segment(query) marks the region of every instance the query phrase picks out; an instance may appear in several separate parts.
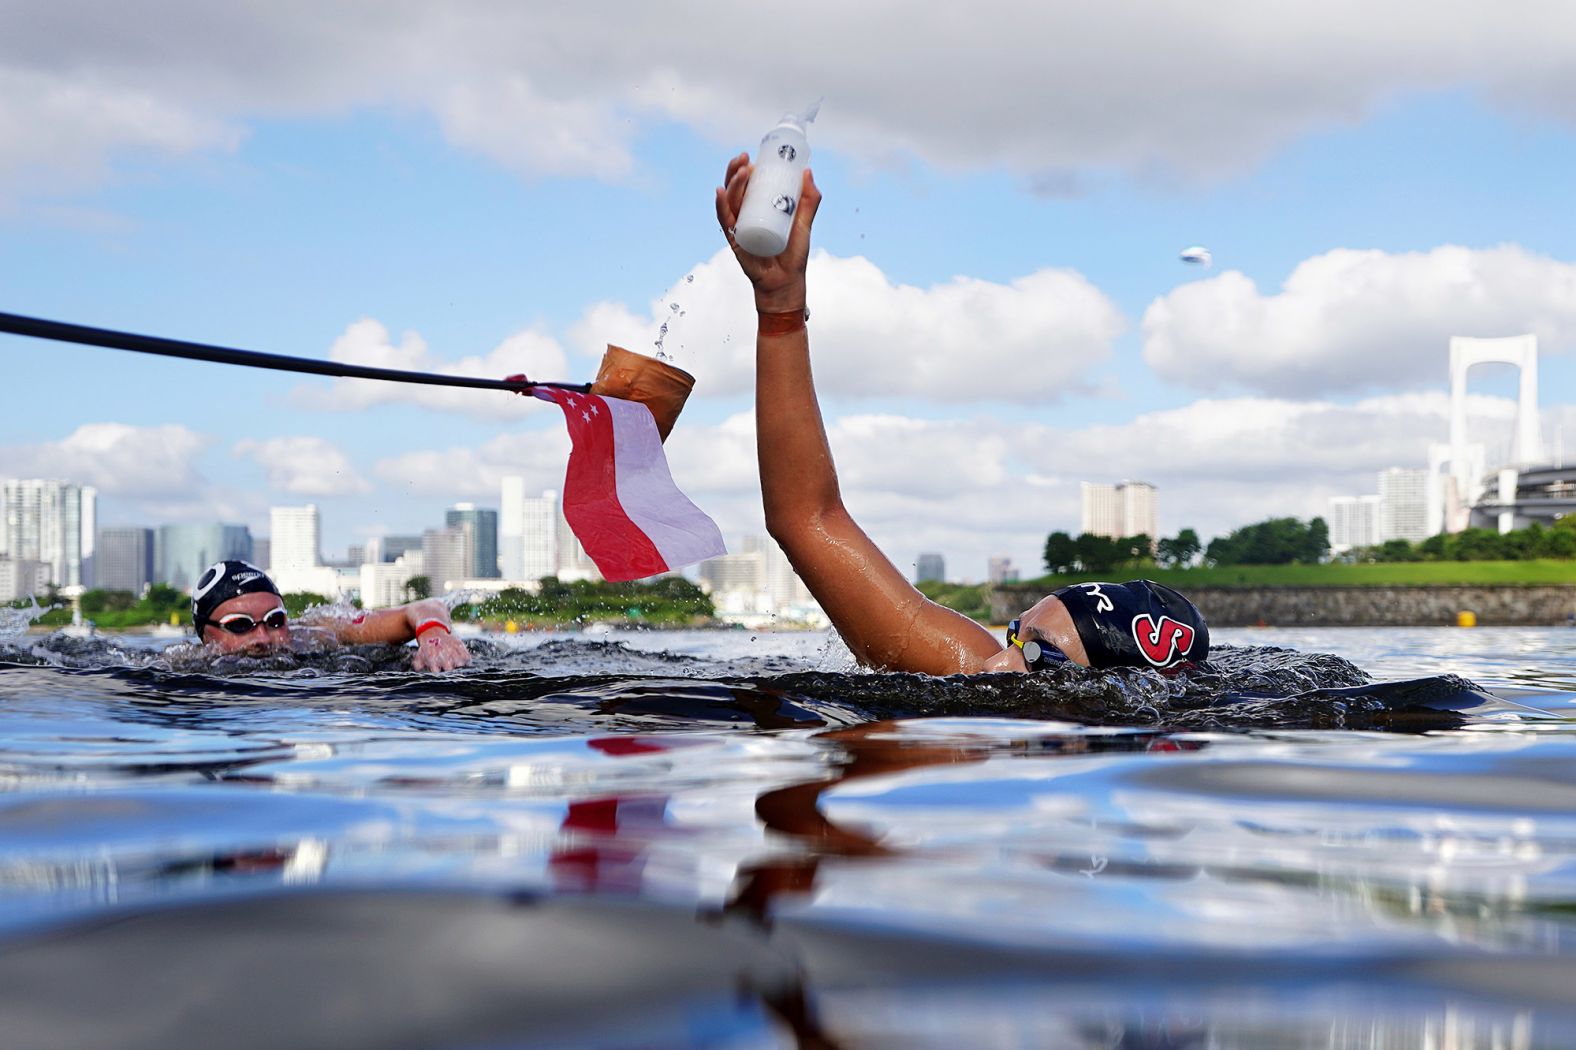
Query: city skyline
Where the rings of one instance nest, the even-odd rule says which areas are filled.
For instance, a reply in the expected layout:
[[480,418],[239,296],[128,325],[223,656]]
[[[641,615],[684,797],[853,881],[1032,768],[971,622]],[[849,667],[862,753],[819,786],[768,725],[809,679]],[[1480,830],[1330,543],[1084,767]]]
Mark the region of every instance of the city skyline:
[[[220,559],[247,560],[267,571],[283,592],[358,598],[366,609],[399,604],[410,599],[412,580],[424,578],[433,594],[497,591],[509,587],[534,588],[542,577],[596,581],[602,578],[569,528],[554,490],[526,497],[521,477],[505,477],[498,492],[505,513],[464,500],[444,509],[442,524],[423,530],[420,536],[387,534],[350,547],[344,560],[326,558],[322,549],[323,515],[316,504],[270,506],[270,535],[256,538],[246,526],[211,522],[93,528],[92,510],[85,515],[91,532],[82,532],[82,489],[67,482],[0,480],[0,552],[0,600],[9,601],[62,586],[83,589],[98,587],[89,568],[96,539],[104,554],[105,588],[140,593],[154,583],[188,591],[205,567]],[[711,593],[719,615],[744,624],[763,625],[779,620],[824,624],[824,616],[778,546],[764,535],[739,536],[732,552],[701,562],[684,572]],[[77,515],[69,519],[79,538],[78,553],[47,569],[42,561],[11,556],[14,549],[25,553],[24,538],[38,548],[42,523],[55,527],[57,548],[65,549],[64,514],[43,512],[61,508],[68,493],[76,501]],[[507,575],[501,571],[504,562],[535,575]]]
[[[281,42],[320,28],[308,12],[225,7],[192,23],[178,4],[143,12],[138,33],[28,34],[16,50],[18,90],[0,96],[0,125],[21,129],[0,165],[0,265],[9,276],[7,308],[19,313],[322,359],[493,377],[590,378],[607,342],[669,355],[698,385],[667,446],[676,481],[730,536],[762,532],[752,431],[750,294],[709,213],[726,157],[754,146],[780,113],[828,96],[810,136],[822,204],[810,274],[812,355],[846,500],[870,536],[903,568],[929,549],[976,577],[995,554],[1032,566],[1047,530],[1079,531],[1079,480],[1141,477],[1165,489],[1164,527],[1212,535],[1278,513],[1310,518],[1387,466],[1425,466],[1417,447],[1450,437],[1449,339],[1537,335],[1546,443],[1576,426],[1576,305],[1566,292],[1576,267],[1565,173],[1576,163],[1576,117],[1553,9],[1521,19],[1405,3],[1357,34],[1326,34],[1313,8],[1280,12],[1269,35],[1236,32],[1228,8],[1162,12],[1134,27],[1102,8],[1070,21],[1053,6],[1015,10],[1007,39],[963,58],[992,90],[954,92],[910,59],[946,46],[955,27],[928,11],[889,25],[874,11],[838,12],[874,42],[859,64],[836,55],[837,34],[817,34],[756,65],[713,45],[737,12],[670,49],[644,47],[653,13],[601,26],[521,7],[481,36],[430,11],[334,38],[333,52],[290,53]],[[16,400],[0,425],[0,464],[19,477],[67,477],[98,488],[106,526],[222,520],[265,532],[269,505],[319,504],[329,550],[432,527],[431,509],[468,501],[494,507],[502,476],[523,476],[528,491],[561,490],[567,445],[561,420],[516,396],[308,378],[5,338],[0,343],[15,389],[50,393]],[[1112,39],[1166,91],[1143,99],[1074,61],[1043,62],[1028,42],[1052,39],[1074,60]],[[1492,445],[1513,425],[1515,384],[1508,368],[1485,365],[1466,402]],[[627,61],[616,78],[583,75],[609,42]],[[1190,244],[1212,251],[1209,269],[1177,259]],[[189,52],[158,45],[195,32],[209,45]]]

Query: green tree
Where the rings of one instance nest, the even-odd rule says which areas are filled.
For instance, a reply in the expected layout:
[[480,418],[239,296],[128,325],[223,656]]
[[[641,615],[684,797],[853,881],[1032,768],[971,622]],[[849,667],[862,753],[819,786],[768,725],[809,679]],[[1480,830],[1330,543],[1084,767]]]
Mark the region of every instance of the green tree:
[[1373,561],[1382,562],[1411,562],[1421,560],[1419,554],[1411,543],[1404,539],[1397,538],[1385,541],[1376,547],[1369,549]]
[[424,599],[432,597],[432,586],[430,578],[424,575],[420,575],[409,578],[405,583],[404,588],[406,598],[411,601]]
[[1215,565],[1252,564],[1288,564],[1299,561],[1312,563],[1320,561],[1328,554],[1328,530],[1322,518],[1315,518],[1306,525],[1296,518],[1277,518],[1241,527],[1225,536],[1214,538],[1206,549],[1206,558]]
[[1069,534],[1063,531],[1056,531],[1048,535],[1044,548],[1043,557],[1047,572],[1054,574],[1064,574],[1070,572],[1078,561],[1078,550],[1075,542]]
[[327,596],[310,592],[290,592],[282,596],[282,601],[287,612],[292,618],[300,616],[309,607],[333,604]]
[[1085,532],[1080,534],[1074,541],[1078,565],[1082,571],[1099,573],[1111,571],[1122,559],[1122,553],[1118,541],[1104,536],[1100,536]]
[[189,605],[190,600],[185,594],[166,584],[156,583],[150,586],[143,600],[154,608],[175,610],[183,608]]
[[1139,534],[1134,536],[1121,538],[1117,543],[1121,563],[1124,567],[1133,568],[1153,567],[1154,563],[1154,553],[1155,545],[1153,539],[1146,534]]
[[109,611],[121,612],[132,609],[137,603],[137,598],[129,591],[92,589],[83,593],[78,603],[84,616],[94,616]]
[[1505,545],[1496,531],[1485,528],[1469,528],[1453,535],[1453,560],[1465,561],[1502,560],[1506,556]]
[[1302,556],[1297,559],[1312,564],[1320,563],[1327,559],[1330,550],[1328,525],[1322,517],[1316,516],[1310,520],[1307,530],[1307,540]]
[[1184,528],[1173,538],[1161,539],[1157,546],[1158,560],[1162,566],[1173,568],[1185,568],[1203,550],[1197,532],[1190,528]]

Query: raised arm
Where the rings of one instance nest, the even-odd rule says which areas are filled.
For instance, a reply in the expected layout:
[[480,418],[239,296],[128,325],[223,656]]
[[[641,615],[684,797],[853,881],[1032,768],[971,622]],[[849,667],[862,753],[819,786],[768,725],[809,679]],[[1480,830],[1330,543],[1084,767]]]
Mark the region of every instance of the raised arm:
[[757,447],[767,528],[859,661],[872,667],[937,674],[972,673],[1002,648],[988,631],[967,617],[932,602],[919,593],[851,518],[843,502],[813,383],[806,326],[802,323],[806,302],[805,275],[811,228],[821,197],[808,169],[787,249],[777,258],[758,258],[741,249],[732,233],[751,170],[746,153],[729,161],[725,185],[715,192],[718,221],[744,272],[752,282],[758,316],[756,404]]

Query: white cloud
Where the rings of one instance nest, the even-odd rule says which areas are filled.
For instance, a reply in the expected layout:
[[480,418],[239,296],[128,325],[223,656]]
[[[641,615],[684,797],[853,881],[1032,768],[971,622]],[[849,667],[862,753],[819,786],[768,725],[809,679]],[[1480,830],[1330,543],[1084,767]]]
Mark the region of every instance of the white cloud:
[[1464,88],[1521,111],[1572,118],[1576,27],[1562,5],[1539,0],[1443,8],[1420,0],[1269,5],[1233,0],[1206,5],[1147,5],[1138,18],[1124,5],[1028,4],[1002,0],[973,5],[964,19],[943,8],[903,8],[809,0],[795,8],[794,24],[818,27],[781,46],[782,25],[751,7],[686,0],[668,4],[512,5],[466,0],[437,5],[398,0],[376,5],[217,5],[179,0],[110,7],[87,0],[57,0],[11,12],[0,48],[0,71],[26,88],[0,91],[0,124],[13,128],[6,141],[29,143],[29,159],[63,170],[95,169],[108,152],[141,144],[174,151],[232,142],[234,122],[387,106],[433,115],[449,139],[523,172],[628,177],[637,137],[672,120],[732,145],[750,141],[784,106],[829,97],[817,141],[873,162],[909,156],[952,167],[1006,167],[1046,186],[1076,185],[1078,171],[1217,173],[1238,170],[1306,130],[1350,122],[1403,93]]
[[[396,345],[385,326],[371,318],[352,322],[330,348],[329,358],[335,362],[446,375],[498,379],[521,373],[543,381],[573,379],[562,348],[551,337],[529,330],[513,335],[485,355],[473,355],[451,360],[433,355],[420,335],[407,331]],[[522,418],[544,406],[542,401],[501,391],[429,386],[361,379],[335,379],[326,387],[319,381],[297,387],[291,397],[300,406],[328,410],[356,411],[380,404],[405,403],[477,417],[509,420]]]
[[100,496],[99,520],[101,524],[143,524],[194,521],[256,522],[266,516],[267,499],[259,492],[213,485],[200,469],[199,460],[214,440],[178,424],[142,427],[113,422],[85,423],[60,441],[0,447],[0,476],[57,478],[98,488]]
[[503,476],[517,475],[525,477],[527,489],[562,489],[569,448],[568,435],[560,425],[556,428],[502,434],[478,447],[455,446],[446,449],[414,451],[380,460],[372,470],[391,489],[406,493],[457,499],[497,500]]
[[291,495],[317,497],[364,494],[372,491],[372,487],[337,446],[323,438],[312,436],[286,436],[260,441],[249,438],[239,441],[232,449],[234,455],[250,458],[265,469],[271,489]]
[[[1045,269],[1000,284],[964,276],[924,288],[893,283],[874,263],[862,257],[842,258],[817,250],[809,263],[812,344],[819,387],[840,397],[916,397],[1043,403],[1089,386],[1090,369],[1104,362],[1125,323],[1115,304],[1083,276],[1071,270]],[[601,302],[588,309],[570,339],[584,353],[599,353],[605,341],[650,354],[663,322],[669,326],[663,345],[676,364],[697,375],[697,396],[727,395],[750,391],[754,373],[755,317],[749,287],[729,249],[723,248],[652,303],[647,316],[638,316],[619,304]]]
[[55,477],[97,487],[104,494],[132,497],[176,497],[207,486],[195,462],[212,440],[177,424],[141,428],[116,422],[84,423],[62,441],[0,448],[0,462],[7,477]]
[[1204,390],[1243,388],[1287,396],[1313,396],[1334,392],[1438,385],[1447,374],[1449,337],[1538,334],[1542,352],[1566,352],[1576,337],[1576,265],[1533,254],[1513,245],[1481,250],[1446,245],[1428,252],[1392,253],[1338,249],[1301,262],[1277,294],[1262,294],[1252,280],[1237,271],[1182,286],[1151,304],[1143,319],[1145,360],[1163,377]]
[[58,191],[61,177],[85,184],[99,175],[107,154],[127,149],[177,155],[201,149],[233,149],[242,132],[222,121],[211,119],[180,104],[143,91],[102,82],[90,74],[59,75],[6,65],[0,60],[0,187],[8,183],[32,184]]

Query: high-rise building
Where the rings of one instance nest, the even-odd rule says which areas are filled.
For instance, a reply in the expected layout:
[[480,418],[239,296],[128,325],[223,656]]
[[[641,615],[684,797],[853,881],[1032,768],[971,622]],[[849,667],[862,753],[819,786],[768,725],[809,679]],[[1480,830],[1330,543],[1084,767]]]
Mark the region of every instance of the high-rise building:
[[424,570],[422,574],[428,577],[433,594],[442,594],[447,583],[469,579],[474,560],[471,530],[460,526],[424,530],[421,555]]
[[556,575],[563,580],[602,580],[601,574],[571,529],[560,505],[555,512],[557,557]]
[[818,621],[824,619],[808,590],[794,572],[786,556],[774,542],[764,536],[743,537],[736,552],[707,559],[698,566],[699,582],[709,594],[719,615],[764,623],[771,618],[789,615],[796,619]]
[[179,590],[190,591],[204,570],[218,561],[232,559],[252,561],[253,553],[250,531],[245,525],[209,524],[170,524],[160,526],[155,534],[154,567],[154,582],[165,583]]
[[0,553],[18,561],[42,562],[44,576],[36,581],[38,587],[91,586],[96,530],[96,489],[50,479],[9,479],[0,486]]
[[419,554],[423,546],[423,538],[419,535],[389,535],[381,538],[379,544],[381,555],[380,562],[389,563],[397,561],[402,555],[413,552]]
[[526,496],[525,479],[519,476],[506,476],[501,480],[499,515],[498,547],[498,561],[501,578],[508,580],[525,580],[523,561],[523,519]]
[[362,565],[359,571],[360,597],[364,608],[381,608],[402,604],[409,599],[406,589],[408,582],[413,578],[425,575],[422,554],[418,549],[402,553],[394,562],[369,562]]
[[42,562],[26,559],[17,559],[0,554],[0,601],[9,602],[36,594],[47,586],[48,569]]
[[1081,532],[1113,538],[1146,535],[1153,541],[1158,539],[1158,500],[1156,487],[1143,481],[1125,480],[1114,485],[1090,483],[1081,483],[1082,509]]
[[333,598],[339,595],[347,584],[354,585],[354,573],[343,578],[335,567],[325,565],[321,555],[321,522],[317,505],[310,504],[302,506],[278,506],[270,508],[270,558],[267,570],[282,593],[303,592]]
[[129,527],[108,527],[99,529],[96,556],[96,587],[106,590],[126,591],[139,595],[154,579],[154,542],[152,529],[134,526]]
[[521,500],[520,575],[514,579],[532,581],[555,575],[558,571],[559,535],[557,526],[559,515],[557,491],[545,489],[541,496]]
[[1017,582],[1019,578],[1019,570],[1015,567],[1011,558],[1007,556],[993,556],[988,559],[987,579],[992,583],[1004,583]]
[[764,590],[764,568],[763,559],[758,549],[720,555],[701,562],[697,569],[699,579],[709,592],[715,595],[744,594],[749,596],[750,611],[754,611],[757,596]]
[[471,503],[458,503],[446,511],[445,524],[449,528],[458,527],[469,530],[471,559],[464,578],[471,579],[493,579],[499,577],[498,549],[499,526],[497,510],[480,508]]
[[270,508],[270,559],[267,571],[276,578],[281,574],[313,569],[321,565],[321,524],[317,505],[309,504],[302,506],[276,506]]
[[1379,529],[1381,540],[1400,539],[1416,542],[1429,537],[1430,499],[1430,471],[1423,469],[1391,468],[1378,473]]
[[943,581],[945,577],[945,563],[944,556],[937,552],[920,552],[917,558],[915,577],[915,583],[930,581]]
[[1374,546],[1380,542],[1380,497],[1376,495],[1334,497],[1329,502],[1329,540],[1332,554],[1342,554],[1355,548]]
[[515,475],[503,478],[498,523],[498,560],[501,578],[518,581],[533,581],[557,574],[559,546],[557,492],[548,489],[538,497],[527,496],[524,479]]
[[271,539],[267,537],[258,538],[253,537],[253,554],[250,563],[266,570],[271,563]]

